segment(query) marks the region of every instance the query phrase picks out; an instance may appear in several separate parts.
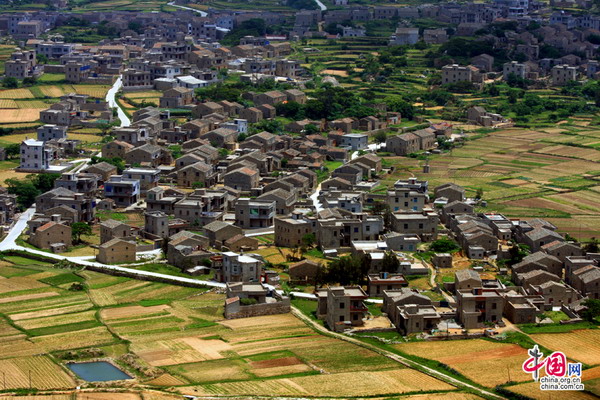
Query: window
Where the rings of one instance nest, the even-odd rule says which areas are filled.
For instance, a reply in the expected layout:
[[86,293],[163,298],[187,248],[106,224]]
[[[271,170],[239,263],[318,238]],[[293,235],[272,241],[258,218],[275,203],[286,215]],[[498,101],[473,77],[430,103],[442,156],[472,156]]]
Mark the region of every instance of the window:
[[344,302],[340,302],[339,307],[341,309],[345,309],[345,304]]
[[344,321],[344,316],[339,316],[339,321],[342,322]]

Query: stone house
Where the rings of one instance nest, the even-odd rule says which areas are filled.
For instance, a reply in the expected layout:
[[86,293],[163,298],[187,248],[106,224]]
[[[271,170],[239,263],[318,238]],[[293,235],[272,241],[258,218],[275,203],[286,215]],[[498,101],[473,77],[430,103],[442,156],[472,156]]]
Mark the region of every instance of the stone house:
[[574,272],[571,280],[573,287],[583,295],[591,299],[600,299],[600,267],[589,265]]
[[177,87],[165,91],[159,101],[159,106],[162,108],[181,108],[185,106],[193,103],[194,99],[194,90],[181,87]]
[[436,187],[434,190],[434,198],[438,199],[439,198],[443,197],[447,199],[449,204],[456,201],[460,202],[464,202],[465,198],[465,189],[462,187],[453,183],[447,183]]
[[431,261],[433,265],[437,268],[452,268],[453,264],[453,258],[451,254],[447,253],[437,253],[432,257]]
[[132,233],[132,227],[122,222],[110,219],[100,223],[100,244],[105,243],[115,238],[124,238],[131,237]]
[[277,113],[276,108],[273,106],[269,104],[265,104],[255,107],[259,110],[260,110],[264,119],[272,119],[276,117]]
[[98,175],[100,178],[99,182],[103,182],[109,179],[113,175],[117,174],[117,167],[113,165],[106,162],[101,162],[99,163],[90,165],[84,169],[84,173],[85,172]]
[[243,109],[240,112],[240,118],[245,119],[250,123],[256,123],[260,122],[263,118],[263,114],[261,110],[255,107],[251,107]]
[[305,104],[307,99],[307,97],[305,93],[299,90],[295,89],[288,89],[290,90],[286,90],[283,92],[287,97],[287,101],[292,101],[296,102],[300,104]]
[[316,279],[322,266],[314,261],[304,259],[289,266],[288,271],[291,284],[304,285],[311,284],[315,283],[315,279]]
[[410,154],[418,152],[420,149],[420,138],[413,133],[406,133],[404,134],[395,136],[391,136],[386,139],[386,151],[390,152],[396,155],[402,156],[406,156]]
[[204,187],[211,187],[216,184],[217,179],[217,175],[212,166],[207,164],[202,161],[200,161],[182,168],[177,171],[177,185],[185,187],[192,187],[196,184],[200,184]]
[[119,238],[114,238],[107,242],[100,245],[98,249],[97,261],[106,264],[124,263],[131,262],[136,260],[136,244]]
[[215,221],[204,226],[203,229],[204,234],[209,240],[210,245],[218,248],[228,239],[234,237],[238,235],[243,234],[243,230],[239,227],[225,222],[219,221]]
[[259,172],[257,170],[246,167],[244,167],[231,171],[224,175],[224,185],[231,188],[242,191],[248,191],[259,186],[260,176]]
[[230,251],[235,252],[240,252],[252,250],[257,250],[259,245],[259,240],[255,238],[246,236],[242,234],[239,234],[229,238],[224,242],[224,246]]
[[145,144],[143,145],[132,149],[126,153],[124,158],[127,164],[139,164],[145,166],[157,167],[162,164],[169,164],[171,160],[170,154],[165,149],[160,146],[149,144]]
[[261,283],[237,282],[239,283],[228,283],[226,287],[226,293],[227,297],[225,301],[224,314],[227,319],[250,317],[265,315],[270,315],[281,314],[290,312],[290,298],[279,294]]
[[222,114],[226,113],[222,105],[218,103],[214,102],[207,102],[203,103],[198,103],[192,110],[192,114],[194,118],[201,118],[208,115],[216,113]]
[[235,130],[224,128],[218,128],[200,136],[201,139],[205,139],[209,141],[210,145],[216,148],[233,148],[236,142],[238,134]]
[[286,215],[290,214],[293,210],[297,200],[297,196],[296,191],[286,191],[283,189],[276,189],[271,191],[264,193],[256,198],[258,200],[262,200],[275,201],[276,207],[276,215]]
[[65,250],[72,245],[72,232],[71,227],[60,222],[56,221],[50,221],[36,229],[36,231],[30,235],[28,242],[34,246],[41,249],[50,249],[56,252],[64,251]]
[[541,247],[549,243],[556,242],[554,241],[564,242],[564,238],[558,233],[554,231],[545,228],[539,227],[525,233],[522,237],[522,242],[528,246],[532,252],[540,251]]
[[582,256],[584,253],[580,246],[574,243],[560,241],[558,240],[541,246],[541,251],[546,252],[546,253],[555,257],[564,263],[567,257]]
[[287,101],[287,95],[279,91],[268,91],[270,92],[261,93],[256,95],[253,100],[256,105],[260,105],[267,104],[273,105]]
[[478,273],[471,269],[463,269],[455,272],[455,291],[461,291],[470,290],[474,288],[482,287],[482,281]]
[[291,218],[283,218],[279,217],[274,219],[275,231],[275,245],[283,247],[290,247],[301,246],[303,243],[302,238],[308,234],[315,233],[315,221],[295,216]]

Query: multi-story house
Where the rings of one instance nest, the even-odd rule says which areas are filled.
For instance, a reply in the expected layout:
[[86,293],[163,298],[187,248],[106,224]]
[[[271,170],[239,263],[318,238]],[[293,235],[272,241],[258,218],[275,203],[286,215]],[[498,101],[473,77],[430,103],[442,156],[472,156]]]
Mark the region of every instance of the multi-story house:
[[217,272],[217,279],[221,282],[259,282],[262,270],[262,262],[252,257],[232,252],[224,252],[222,255],[222,267]]
[[271,200],[262,200],[246,198],[239,198],[235,205],[236,225],[244,229],[260,228],[264,228],[273,226],[276,213],[276,202]]
[[20,150],[20,169],[32,171],[41,171],[48,170],[56,155],[55,149],[47,145],[42,141],[31,139],[26,139],[21,143]]
[[127,179],[134,180],[138,180],[140,184],[141,193],[145,193],[146,191],[150,189],[158,186],[160,175],[160,170],[151,168],[129,168],[124,170],[122,176]]
[[126,207],[133,205],[139,201],[140,193],[140,181],[136,179],[128,179],[121,175],[114,175],[104,184],[104,196],[109,199],[113,200],[117,206]]
[[318,291],[318,313],[320,313],[320,318],[325,319],[328,327],[336,332],[340,332],[355,326],[360,326],[364,325],[364,319],[368,311],[364,302],[369,296],[359,287],[355,285],[350,287],[330,287],[325,290]]
[[504,297],[495,289],[487,289],[479,287],[469,290],[461,291],[457,291],[457,311],[458,321],[463,324],[465,329],[475,329],[484,327],[487,322],[493,324],[502,320],[502,315],[504,307]]
[[422,211],[428,200],[428,196],[423,193],[408,189],[395,189],[387,191],[387,202],[392,212],[403,211],[414,211],[418,212]]

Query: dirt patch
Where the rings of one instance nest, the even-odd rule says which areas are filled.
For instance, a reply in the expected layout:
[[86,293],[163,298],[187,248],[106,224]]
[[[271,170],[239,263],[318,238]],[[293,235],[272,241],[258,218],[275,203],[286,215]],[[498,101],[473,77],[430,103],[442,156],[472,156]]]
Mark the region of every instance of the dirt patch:
[[484,352],[474,352],[469,354],[469,357],[465,357],[464,355],[460,355],[451,357],[444,357],[439,359],[440,362],[445,363],[451,365],[451,364],[472,363],[478,361],[492,360],[499,358],[505,358],[517,355],[523,354],[523,348],[517,345],[512,345],[510,346],[505,346],[498,349],[488,350]]
[[286,357],[280,358],[275,359],[258,361],[249,363],[251,366],[256,369],[268,368],[288,366],[300,364],[303,362],[296,357]]

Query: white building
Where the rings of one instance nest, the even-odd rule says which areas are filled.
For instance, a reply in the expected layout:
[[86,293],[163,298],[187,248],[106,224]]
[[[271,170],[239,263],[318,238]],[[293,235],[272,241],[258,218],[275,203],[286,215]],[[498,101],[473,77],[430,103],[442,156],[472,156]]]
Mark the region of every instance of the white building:
[[525,79],[527,72],[527,67],[525,64],[514,61],[503,64],[503,79],[506,81],[511,74],[513,74],[518,78]]
[[402,28],[398,27],[395,32],[390,38],[389,45],[413,45],[417,43],[419,39],[419,28]]
[[40,141],[32,139],[26,139],[21,144],[20,150],[21,152],[21,157],[20,168],[28,170],[45,170],[49,169],[51,163],[54,159],[54,150],[45,146],[43,141]]
[[552,68],[551,73],[552,85],[557,86],[561,86],[566,84],[570,81],[575,81],[577,78],[577,68],[566,65],[557,65]]
[[226,282],[258,282],[260,279],[262,263],[261,261],[249,256],[244,255],[233,252],[224,252],[223,255],[221,277],[221,281]]

